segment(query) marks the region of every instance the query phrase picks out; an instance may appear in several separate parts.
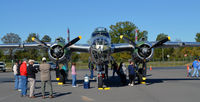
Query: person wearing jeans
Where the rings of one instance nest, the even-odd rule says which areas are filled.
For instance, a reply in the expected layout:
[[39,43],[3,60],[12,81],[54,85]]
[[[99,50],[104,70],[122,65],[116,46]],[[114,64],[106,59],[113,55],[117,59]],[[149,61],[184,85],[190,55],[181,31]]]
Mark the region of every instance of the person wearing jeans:
[[[198,67],[199,65],[196,57],[195,60],[192,65],[194,70],[192,77],[196,76],[197,78],[199,76]],[[196,75],[195,76],[195,74],[196,74]]]
[[72,63],[71,71],[72,77],[72,87],[77,87],[76,82],[76,70],[75,63]]
[[21,97],[25,97],[27,93],[27,64],[25,60],[21,65],[20,68],[21,82]]
[[17,71],[18,64],[17,61],[13,67],[13,69],[15,80],[15,85],[14,89],[17,90],[19,89],[19,75]]

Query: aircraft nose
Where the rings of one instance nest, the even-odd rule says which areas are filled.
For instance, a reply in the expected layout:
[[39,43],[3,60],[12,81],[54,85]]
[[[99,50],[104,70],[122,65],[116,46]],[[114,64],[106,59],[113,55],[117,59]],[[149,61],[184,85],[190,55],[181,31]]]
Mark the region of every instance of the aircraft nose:
[[104,51],[108,49],[108,41],[105,39],[97,39],[95,40],[94,40],[93,44],[97,50],[102,51]]

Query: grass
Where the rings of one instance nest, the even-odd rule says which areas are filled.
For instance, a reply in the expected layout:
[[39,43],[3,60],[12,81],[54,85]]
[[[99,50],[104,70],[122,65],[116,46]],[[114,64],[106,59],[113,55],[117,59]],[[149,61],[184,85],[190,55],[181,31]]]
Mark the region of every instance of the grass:
[[[186,66],[187,64],[191,65],[191,62],[185,61],[158,61],[154,62],[148,62],[147,65],[148,69],[150,66],[154,68],[157,67],[171,67],[182,66]],[[88,69],[88,63],[77,62],[76,64],[76,68],[79,69]],[[12,63],[6,63],[6,67],[8,71],[10,71],[12,66]],[[125,62],[126,65],[128,65],[128,62]],[[109,67],[110,69],[110,65],[109,63]]]

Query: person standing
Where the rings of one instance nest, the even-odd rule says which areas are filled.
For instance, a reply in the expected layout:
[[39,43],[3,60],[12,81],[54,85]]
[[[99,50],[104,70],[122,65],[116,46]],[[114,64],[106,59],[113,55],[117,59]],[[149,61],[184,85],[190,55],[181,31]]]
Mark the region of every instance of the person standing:
[[94,80],[93,76],[94,78],[94,64],[90,61],[88,66],[90,71],[90,79],[93,79]]
[[18,90],[19,90],[19,75],[17,70],[18,66],[18,62],[15,62],[15,66],[14,64],[13,69],[15,80],[15,88],[13,89]]
[[[196,77],[194,76],[198,77],[199,76],[198,67],[198,62],[196,57],[195,60],[192,65],[194,70],[192,77]],[[196,75],[195,76],[195,74],[196,74]]]
[[42,87],[42,98],[45,99],[45,90],[46,84],[47,84],[49,88],[47,89],[50,89],[50,93],[49,98],[54,98],[53,94],[53,90],[51,80],[50,65],[51,64],[46,63],[46,59],[44,56],[42,59],[42,65],[41,63],[39,69],[40,67],[40,72]]
[[200,58],[198,61],[198,66],[197,73],[198,73],[197,77],[199,77],[200,67]]
[[128,66],[129,78],[129,85],[133,86],[134,84],[135,86],[135,71],[134,62],[132,61],[130,61],[130,65]]
[[105,77],[108,81],[108,62],[106,62],[105,65]]
[[116,72],[117,74],[118,65],[114,60],[114,64],[113,62],[111,70],[112,68],[113,71],[113,78],[115,75]]
[[30,92],[29,97],[32,98],[36,98],[34,95],[35,84],[35,80],[36,78],[35,73],[37,73],[38,72],[34,66],[33,67],[34,60],[29,60],[29,65],[27,69],[28,79],[30,86]]
[[121,81],[123,85],[126,85],[126,80],[127,82],[126,77],[126,67],[124,62],[121,62],[120,65],[120,70],[119,68],[120,72],[120,75]]
[[21,97],[25,97],[27,93],[27,64],[26,60],[24,60],[20,67],[21,83]]
[[64,63],[66,64],[63,64],[62,68],[65,72],[66,76],[65,75],[65,80],[68,80],[68,71],[69,71],[68,67],[68,63]]
[[61,76],[62,74],[61,79],[63,84],[65,84],[66,78],[66,68],[64,64],[63,64],[61,69],[60,70]]
[[18,90],[19,91],[21,91],[21,85],[22,87],[21,82],[22,84],[20,72],[20,67],[22,63],[21,64],[21,60],[19,60],[17,68],[17,71],[19,79]]
[[76,82],[76,65],[73,61],[71,69],[72,79],[72,87],[77,87]]
[[188,70],[187,77],[191,77],[192,76],[191,71],[192,73],[192,67],[189,66]]

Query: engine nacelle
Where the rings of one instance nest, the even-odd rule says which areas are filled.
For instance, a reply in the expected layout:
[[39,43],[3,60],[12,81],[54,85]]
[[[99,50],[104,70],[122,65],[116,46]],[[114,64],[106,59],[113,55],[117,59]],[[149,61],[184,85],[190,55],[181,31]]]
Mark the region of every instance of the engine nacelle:
[[144,60],[148,61],[153,57],[154,49],[150,47],[153,46],[149,43],[145,43],[140,45],[136,48],[136,50],[133,55],[133,58],[136,60]]
[[48,50],[48,54],[50,59],[54,61],[57,61],[58,59],[58,62],[62,62],[70,59],[70,52],[66,49],[62,49],[62,46],[57,44],[53,44],[53,46],[52,44]]

